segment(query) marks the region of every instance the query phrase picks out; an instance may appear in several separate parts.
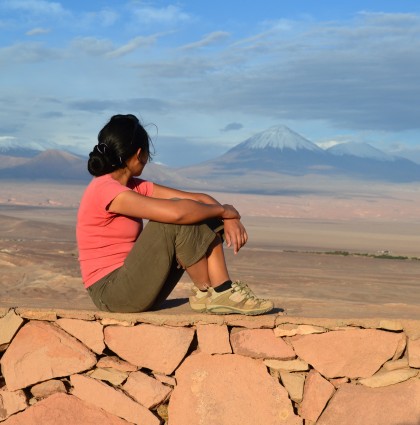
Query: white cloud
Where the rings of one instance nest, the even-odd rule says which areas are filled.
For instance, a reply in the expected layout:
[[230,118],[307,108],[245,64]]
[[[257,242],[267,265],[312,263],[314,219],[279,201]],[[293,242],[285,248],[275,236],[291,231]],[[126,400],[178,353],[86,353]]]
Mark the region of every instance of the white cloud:
[[340,141],[331,140],[329,141],[319,142],[315,142],[316,145],[323,149],[327,149],[333,146],[344,143],[346,142]]
[[363,11],[358,14],[364,22],[372,23],[374,25],[389,25],[393,26],[397,25],[410,26],[411,24],[418,25],[419,19],[418,14],[412,13],[393,13],[375,12],[371,12]]
[[2,6],[9,9],[21,11],[26,12],[37,15],[48,15],[57,16],[68,15],[69,13],[60,3],[56,2],[49,1],[43,0],[9,0],[3,2]]
[[128,54],[134,51],[139,48],[145,47],[149,47],[154,44],[159,36],[159,34],[148,36],[139,36],[132,39],[127,43],[112,51],[106,55],[110,58],[114,58],[123,56]]
[[83,30],[88,31],[92,29],[103,29],[101,28],[109,29],[113,27],[121,18],[122,14],[121,8],[118,8],[118,10],[114,10],[110,8],[106,8],[96,11],[92,11],[81,13],[76,17],[75,16],[74,25],[81,28]]
[[166,111],[170,110],[171,106],[168,102],[165,102],[158,99],[150,98],[130,98],[122,100],[102,99],[85,99],[69,102],[68,107],[71,109],[79,111],[95,112],[114,111],[125,111],[146,110],[149,112],[153,111],[161,113],[165,113]]
[[42,62],[53,59],[58,59],[61,55],[58,50],[49,48],[40,43],[30,42],[32,43],[19,43],[9,46],[0,48],[0,64],[5,65],[9,65],[13,63],[29,63]]
[[185,45],[181,47],[181,49],[186,50],[204,47],[213,44],[217,43],[224,40],[229,37],[230,33],[223,31],[218,31],[205,35],[201,40],[191,43]]
[[263,21],[260,25],[268,32],[270,33],[279,32],[287,32],[291,30],[296,27],[296,22],[291,20],[285,19],[278,19],[276,20],[267,20]]
[[50,29],[43,28],[39,27],[35,28],[33,28],[33,29],[26,32],[26,35],[31,36],[35,36],[39,35],[48,34],[50,31]]
[[243,128],[244,127],[243,124],[235,122],[234,122],[227,124],[224,128],[219,131],[226,132],[235,130],[239,130]]
[[77,50],[94,56],[103,55],[112,51],[114,47],[111,41],[106,39],[100,39],[93,37],[78,37],[71,41],[71,45],[72,47]]
[[176,24],[176,23],[189,21],[192,17],[190,15],[182,11],[179,6],[171,5],[164,7],[159,8],[150,6],[138,5],[140,6],[135,6],[133,12],[139,22],[150,24],[156,23],[165,24]]
[[[205,57],[199,57],[192,55],[184,56],[179,54],[175,56],[170,55],[165,59],[146,61],[142,61],[138,66],[139,71],[143,77],[151,84],[159,83],[162,79],[167,79],[182,80],[182,83],[197,84],[193,81],[198,81],[198,90],[203,88],[202,80],[204,74],[210,73],[220,69],[225,64],[220,62],[216,63]],[[188,90],[183,96],[187,96],[192,90]],[[177,88],[178,96],[180,92]]]

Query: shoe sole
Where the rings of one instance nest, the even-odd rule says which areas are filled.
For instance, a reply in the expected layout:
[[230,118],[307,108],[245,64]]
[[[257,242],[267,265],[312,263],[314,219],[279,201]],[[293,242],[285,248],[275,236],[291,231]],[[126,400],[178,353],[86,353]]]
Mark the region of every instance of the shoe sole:
[[189,301],[190,307],[193,311],[199,313],[203,313],[207,311],[207,305],[204,303],[199,303],[195,302],[191,303],[191,301]]
[[204,308],[194,308],[190,306],[190,307],[194,312],[199,313],[203,313],[207,312],[207,310],[204,306]]
[[219,314],[221,315],[230,314],[255,315],[259,315],[264,314],[272,310],[275,307],[269,307],[264,309],[254,310],[246,310],[238,309],[233,307],[219,306],[215,306],[207,307],[207,312],[213,314]]

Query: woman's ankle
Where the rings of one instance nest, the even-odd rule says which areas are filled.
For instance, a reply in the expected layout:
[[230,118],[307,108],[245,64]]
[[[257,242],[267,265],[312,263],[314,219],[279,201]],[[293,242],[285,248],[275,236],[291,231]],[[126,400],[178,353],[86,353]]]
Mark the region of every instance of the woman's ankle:
[[231,289],[232,281],[229,279],[219,285],[215,286],[213,286],[213,289],[217,292],[223,292],[227,290]]
[[207,292],[207,291],[210,286],[209,284],[200,284],[194,283],[194,285],[199,291],[203,292]]

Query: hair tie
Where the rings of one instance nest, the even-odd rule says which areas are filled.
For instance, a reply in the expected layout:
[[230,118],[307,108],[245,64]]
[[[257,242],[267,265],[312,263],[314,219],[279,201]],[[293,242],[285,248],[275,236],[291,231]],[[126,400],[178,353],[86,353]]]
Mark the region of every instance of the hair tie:
[[[123,165],[123,160],[122,162],[121,156],[117,157],[119,158],[120,164],[121,165]],[[117,168],[118,164],[113,164],[115,163],[111,164],[111,166],[115,168],[116,166]]]
[[105,155],[105,152],[108,147],[106,144],[107,143],[100,142],[102,143],[97,144],[95,147],[98,152],[103,155]]

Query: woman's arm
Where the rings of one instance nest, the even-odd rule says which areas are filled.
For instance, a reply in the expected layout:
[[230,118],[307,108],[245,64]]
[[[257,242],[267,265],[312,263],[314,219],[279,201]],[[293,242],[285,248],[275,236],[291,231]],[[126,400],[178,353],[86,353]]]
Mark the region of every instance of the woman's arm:
[[202,193],[189,192],[176,189],[164,186],[154,183],[153,186],[153,197],[157,198],[166,199],[171,199],[175,198],[184,199],[189,199],[206,204],[211,204],[222,205],[218,201],[209,195]]
[[[218,201],[209,195],[202,193],[187,192],[171,188],[154,183],[153,196],[157,198],[168,199],[174,198],[189,199],[205,204],[212,205],[221,205]],[[224,217],[224,230],[226,243],[228,247],[233,246],[235,255],[245,243],[246,244],[248,237],[246,230],[239,218],[229,219]]]
[[108,211],[132,217],[143,218],[164,223],[183,224],[191,224],[200,222],[210,218],[218,217],[222,219],[239,219],[240,215],[233,206],[229,205],[213,204],[207,204],[190,199],[160,199],[153,197],[147,197],[139,194],[133,191],[124,191],[117,195],[108,206]]

